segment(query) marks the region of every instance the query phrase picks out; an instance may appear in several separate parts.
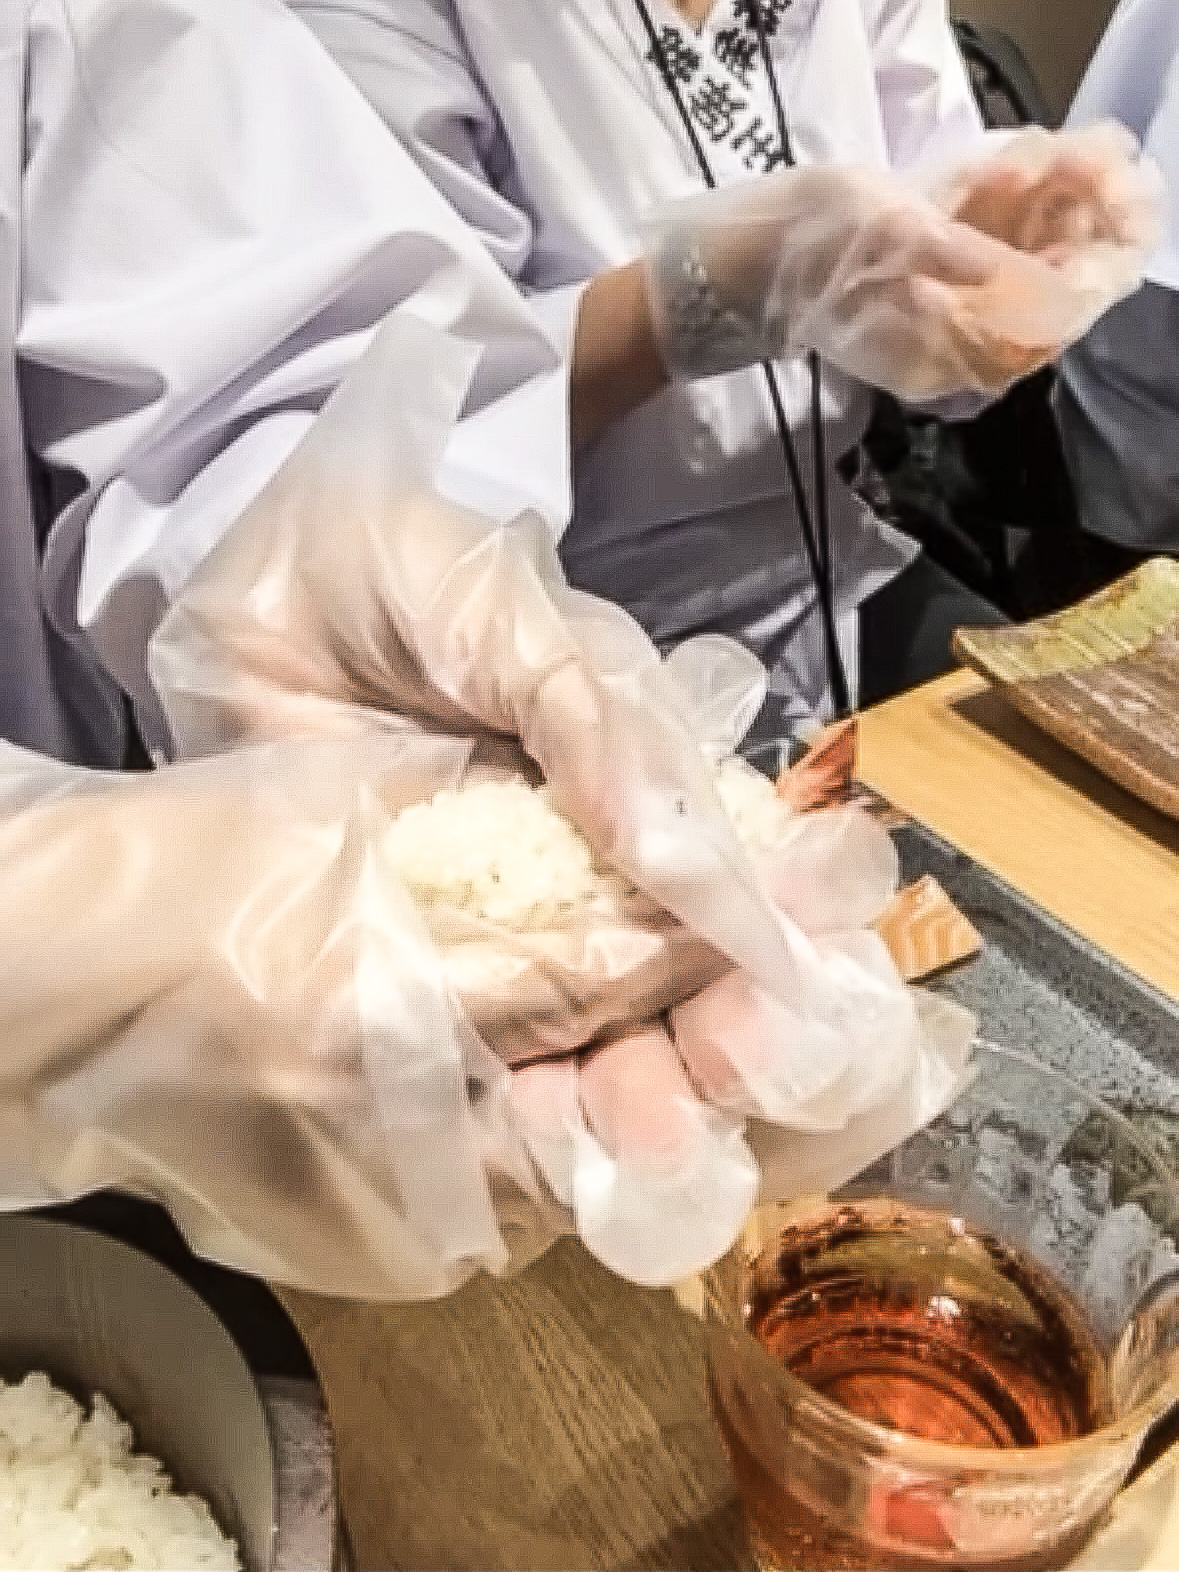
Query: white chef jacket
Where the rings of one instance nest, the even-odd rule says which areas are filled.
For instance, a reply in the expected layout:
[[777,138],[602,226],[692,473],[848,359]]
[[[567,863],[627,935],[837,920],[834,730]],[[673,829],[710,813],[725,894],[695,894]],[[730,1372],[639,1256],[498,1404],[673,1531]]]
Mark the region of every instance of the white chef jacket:
[[0,10],[0,710],[0,734],[65,757],[117,764],[124,745],[124,692],[131,696],[148,743],[167,750],[163,719],[146,674],[145,645],[169,600],[295,445],[390,310],[409,311],[484,347],[467,410],[444,459],[441,489],[503,518],[534,505],[559,529],[569,513],[567,379],[558,351],[511,285],[303,27],[275,0],[5,0]]
[[[702,178],[674,103],[649,56],[649,40],[633,0],[289,0],[429,175],[524,289],[555,338],[570,350],[581,290],[594,274],[636,258],[642,219],[657,204],[701,189]],[[664,646],[703,628],[733,633],[770,664],[777,725],[792,726],[828,703],[816,603],[762,374],[752,370],[667,389],[610,427],[575,463],[575,514],[560,549],[573,582],[624,603]],[[982,127],[941,0],[760,0],[797,159],[905,167],[932,156],[949,159],[976,148]],[[776,158],[775,112],[740,0],[720,0],[698,36],[665,0],[649,0],[652,17],[674,59],[718,182],[754,179]],[[868,390],[830,369],[823,382],[832,542],[841,643],[854,685],[858,605],[911,559],[916,546],[881,524],[840,479],[833,464],[862,437],[871,405]],[[780,366],[783,395],[805,473],[810,470],[809,387],[802,359]]]
[[1172,0],[1121,0],[1090,64],[1068,116],[1069,127],[1089,125],[1113,117],[1133,131],[1163,173],[1167,203],[1165,240],[1144,271],[1147,280],[1179,290],[1179,6]]
[[1082,341],[1063,357],[1055,401],[1065,449],[1075,485],[1083,524],[1091,533],[1140,550],[1179,552],[1179,4],[1174,0],[1122,0],[1085,76],[1069,116],[1070,125],[1085,125],[1112,115],[1133,130],[1162,169],[1167,191],[1167,224],[1164,242],[1147,266],[1145,286],[1105,315]]

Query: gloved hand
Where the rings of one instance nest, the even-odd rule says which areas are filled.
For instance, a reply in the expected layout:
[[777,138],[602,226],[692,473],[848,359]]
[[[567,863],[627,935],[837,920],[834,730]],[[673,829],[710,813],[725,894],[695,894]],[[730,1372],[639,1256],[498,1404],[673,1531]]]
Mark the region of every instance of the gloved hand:
[[[414,905],[381,849],[395,806],[457,775],[468,750],[451,739],[377,737],[350,745],[286,742],[139,775],[101,775],[0,745],[0,976],[0,1205],[6,1208],[70,1199],[101,1186],[126,1187],[165,1202],[197,1251],[244,1270],[317,1292],[422,1299],[452,1290],[480,1266],[498,1270],[507,1259],[487,1186],[488,1164],[528,1169],[505,1119],[482,1120],[502,1093],[450,998],[442,966]],[[476,1077],[492,1101],[472,1096]]]
[[[1163,182],[1155,164],[1139,157],[1136,140],[1125,128],[1111,121],[1076,130],[1050,132],[1036,126],[999,137],[995,154],[926,179],[926,190],[937,206],[951,217],[1050,267],[1058,282],[1055,335],[1070,342],[1082,335],[1100,314],[1139,285],[1146,259],[1162,238]],[[1020,313],[1040,309],[1039,301],[1014,297],[994,303],[1013,337],[1029,331]]]
[[[601,995],[619,980],[632,991],[610,1042],[588,1054],[514,1070],[514,1101],[531,1154],[565,1211],[551,1227],[573,1227],[607,1263],[636,1280],[665,1282],[694,1270],[726,1247],[755,1195],[759,1173],[742,1131],[750,1115],[778,1128],[841,1133],[867,1097],[882,1099],[945,1049],[944,1035],[924,1031],[910,997],[870,936],[858,934],[896,887],[895,858],[882,831],[868,849],[846,834],[825,843],[817,820],[781,849],[791,868],[755,869],[718,797],[708,757],[729,752],[760,702],[765,671],[728,640],[693,641],[667,663],[623,611],[567,586],[545,526],[527,517],[502,527],[444,502],[431,490],[432,464],[462,398],[470,356],[450,339],[401,319],[382,332],[287,463],[186,586],[156,635],[150,666],[181,754],[209,753],[256,737],[305,733],[363,740],[368,730],[460,736],[479,758],[542,771],[553,798],[605,863],[621,871],[710,956],[710,976],[736,965],[737,1038],[709,1021],[707,990],[698,997],[699,1025],[685,1013],[670,1035],[657,1017],[691,985],[672,963],[682,947],[651,923],[586,920],[572,966],[547,966],[543,1031],[517,1026],[502,1043],[465,992],[468,1015],[512,1064],[600,1041]],[[497,1188],[497,1215],[516,1261],[543,1246],[549,1196],[527,1196],[516,1232]],[[512,1000],[529,998],[520,976],[532,957],[517,943],[499,946]],[[846,1160],[878,1151],[870,1124],[839,1148]],[[416,364],[430,364],[436,381],[405,383],[405,334]],[[556,928],[531,937],[549,964],[564,937]],[[644,952],[656,976],[638,994]],[[787,1160],[783,1174],[814,1172]]]
[[[0,1132],[0,1206],[15,1207],[71,1198],[100,1186],[127,1187],[165,1202],[198,1253],[310,1291],[389,1299],[427,1297],[452,1290],[475,1270],[524,1263],[571,1226],[607,1264],[638,1282],[669,1283],[713,1261],[735,1237],[768,1169],[776,1195],[838,1182],[935,1113],[957,1084],[966,1017],[928,1031],[913,1013],[913,998],[863,942],[837,932],[879,908],[895,880],[895,861],[884,833],[848,814],[807,818],[769,871],[780,901],[812,925],[811,941],[786,917],[782,927],[806,984],[796,1013],[736,971],[679,1007],[670,1024],[649,1022],[588,1053],[508,1072],[471,1031],[452,998],[441,959],[386,850],[392,812],[462,773],[468,746],[452,739],[409,734],[324,742],[287,741],[134,776],[100,776],[0,745]],[[757,1159],[746,1138],[747,1115],[762,1118]]]
[[[1077,147],[1043,132],[1047,147],[1037,180],[1024,181],[1018,204],[997,200],[991,174],[970,185],[975,165],[925,191],[919,181],[855,165],[787,169],[755,182],[722,188],[661,210],[647,227],[648,290],[666,364],[676,378],[703,376],[813,348],[846,372],[903,398],[922,399],[971,390],[995,394],[1053,358],[1139,277],[1156,229],[1154,177],[1135,159],[1132,141],[1108,142],[1100,149],[1101,179],[1076,179]],[[1040,244],[1046,236],[1069,242],[1067,252]],[[989,155],[976,163],[984,173],[993,163]],[[1095,200],[1095,187],[1117,201]]]
[[[442,731],[474,741],[482,758],[494,757],[524,772],[538,766],[557,803],[601,858],[717,950],[768,983],[791,968],[765,899],[714,791],[678,681],[669,677],[654,645],[621,607],[569,588],[547,526],[532,515],[501,525],[446,502],[432,489],[437,461],[461,405],[473,363],[470,349],[424,323],[393,317],[330,401],[298,448],[180,593],[153,639],[148,663],[181,756],[210,754],[263,736],[361,734],[371,728]],[[709,670],[761,667],[725,640],[731,658],[709,657]],[[405,364],[430,366],[433,380],[406,381]]]
[[1102,283],[1128,290],[1136,283],[1142,249],[1161,236],[1158,203],[1162,200],[1161,177],[1151,161],[1139,159],[1134,135],[1116,122],[1107,121],[1080,129],[1052,132],[1037,126],[995,135],[995,152],[958,167],[924,177],[927,194],[946,215],[1025,253],[1067,268],[1087,254],[1090,262],[1100,259],[1108,271]]
[[883,943],[864,928],[896,891],[897,857],[887,834],[855,808],[801,816],[795,837],[762,862],[761,872],[780,910],[784,938],[804,985],[794,1008],[784,1004],[736,968],[676,1006],[665,1019],[650,1021],[574,1058],[547,1060],[513,1071],[511,1091],[518,1127],[545,1182],[590,1251],[623,1276],[654,1287],[676,1282],[728,1248],[757,1198],[784,1200],[836,1188],[943,1110],[962,1087],[975,1021],[965,1010],[904,988]]

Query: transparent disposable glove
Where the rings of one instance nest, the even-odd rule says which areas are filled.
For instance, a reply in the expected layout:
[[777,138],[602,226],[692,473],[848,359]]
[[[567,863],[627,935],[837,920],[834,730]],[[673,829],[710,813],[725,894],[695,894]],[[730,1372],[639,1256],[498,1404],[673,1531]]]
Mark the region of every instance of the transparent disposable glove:
[[728,1249],[756,1199],[787,1199],[837,1187],[942,1111],[964,1085],[975,1022],[967,1010],[904,987],[881,940],[861,927],[881,911],[897,886],[897,856],[886,833],[856,809],[804,815],[792,839],[763,861],[761,871],[779,907],[784,940],[803,980],[803,995],[792,1009],[735,968],[678,1004],[666,1017],[645,1023],[579,1055],[516,1068],[510,1090],[520,1132],[549,1190],[590,1250],[621,1275],[652,1286],[673,1284]]
[[[1058,331],[1075,340],[1105,309],[1140,285],[1145,261],[1162,236],[1163,181],[1150,159],[1139,159],[1136,138],[1120,124],[1108,121],[1078,130],[1051,132],[1037,126],[1001,136],[992,155],[924,179],[931,199],[949,216],[1055,269],[1061,282]],[[1021,323],[1010,320],[1011,332],[1020,332]]]
[[[647,635],[621,608],[568,586],[548,527],[532,514],[502,525],[446,502],[432,489],[436,471],[478,358],[471,348],[425,323],[393,317],[330,401],[298,448],[181,591],[153,639],[149,665],[180,756],[204,755],[265,736],[362,734],[369,728],[443,731],[473,740],[481,757],[542,774],[558,805],[601,857],[689,930],[767,983],[788,978],[789,962],[766,901],[718,799],[682,694]],[[717,655],[708,668],[725,671],[734,663]]]
[[860,166],[803,167],[714,191],[664,209],[651,220],[646,238],[649,294],[665,361],[672,376],[696,378],[811,348],[851,375],[911,400],[973,390],[995,394],[1052,359],[1134,284],[1157,237],[1158,189],[1155,171],[1138,159],[1132,137],[1107,133],[1088,144],[1045,132],[1026,142],[1014,139],[1008,152],[987,152],[960,170],[910,178]]
[[491,1167],[528,1172],[527,1158],[491,1105],[504,1102],[507,1073],[492,1065],[453,1005],[437,952],[381,844],[395,807],[460,771],[467,749],[450,739],[377,736],[350,745],[286,742],[138,775],[107,775],[68,767],[0,744],[0,1210],[72,1198],[101,1186],[126,1188],[165,1202],[197,1251],[241,1269],[314,1291],[397,1299],[445,1294],[481,1267],[500,1270],[507,1259],[487,1181]]
[[393,813],[462,774],[470,748],[456,739],[408,733],[256,746],[138,776],[103,776],[0,746],[0,1132],[0,1209],[68,1199],[98,1187],[126,1187],[166,1203],[196,1250],[241,1269],[314,1291],[386,1299],[430,1297],[453,1289],[474,1271],[524,1264],[570,1228],[610,1267],[639,1283],[668,1284],[709,1264],[731,1244],[759,1190],[793,1194],[847,1177],[936,1112],[958,1085],[971,1022],[962,1011],[931,1028],[868,935],[843,931],[879,909],[895,882],[895,858],[882,831],[849,813],[807,818],[767,871],[780,901],[813,925],[812,941],[784,916],[782,933],[806,980],[798,1014],[735,971],[681,1003],[671,1019],[644,1022],[585,1052],[508,1071],[477,1037],[454,1000],[440,956],[385,847]]
[[[722,639],[689,642],[668,663],[620,608],[570,589],[545,526],[529,516],[502,526],[446,503],[432,488],[435,463],[463,397],[472,351],[425,325],[397,320],[384,329],[294,454],[182,591],[153,644],[151,669],[181,755],[205,754],[261,736],[328,735],[347,747],[373,730],[413,740],[441,732],[463,740],[479,769],[540,771],[557,803],[606,865],[627,874],[651,910],[586,916],[572,952],[558,927],[504,941],[477,919],[507,978],[498,1010],[492,988],[451,986],[451,996],[512,1071],[512,1107],[544,1184],[530,1193],[495,1182],[496,1214],[513,1261],[524,1260],[569,1226],[611,1267],[638,1282],[671,1282],[715,1258],[734,1238],[758,1189],[758,1169],[744,1132],[750,1117],[800,1139],[833,1135],[841,1161],[877,1155],[873,1124],[845,1143],[843,1126],[945,1052],[943,1036],[925,1033],[907,992],[870,935],[858,933],[896,889],[896,860],[886,835],[865,821],[801,820],[770,866],[759,867],[743,847],[715,789],[714,761],[731,752],[764,693],[765,671],[744,651]],[[725,972],[738,1034],[718,1034],[710,1023],[707,989],[671,1037],[661,1013]],[[445,926],[432,911],[425,922],[445,957]],[[406,365],[429,369],[407,380]]]

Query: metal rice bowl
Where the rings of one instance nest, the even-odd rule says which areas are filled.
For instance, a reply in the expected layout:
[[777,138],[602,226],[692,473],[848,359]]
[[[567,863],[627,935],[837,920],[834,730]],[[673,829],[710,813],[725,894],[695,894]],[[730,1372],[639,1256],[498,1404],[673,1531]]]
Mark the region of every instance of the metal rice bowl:
[[93,1392],[101,1391],[135,1430],[135,1448],[161,1459],[177,1490],[206,1499],[221,1529],[236,1540],[246,1572],[282,1572],[296,1566],[338,1567],[343,1561],[337,1518],[331,1438],[317,1388],[312,1382],[256,1378],[235,1340],[206,1300],[151,1255],[104,1233],[46,1216],[0,1215],[0,1377],[15,1382],[39,1369],[88,1408]]

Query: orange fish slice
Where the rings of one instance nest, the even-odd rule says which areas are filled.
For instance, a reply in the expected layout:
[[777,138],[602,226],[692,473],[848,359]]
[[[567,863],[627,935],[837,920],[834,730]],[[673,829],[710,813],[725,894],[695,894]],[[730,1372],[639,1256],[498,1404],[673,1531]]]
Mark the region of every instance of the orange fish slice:
[[884,940],[903,979],[907,982],[913,982],[971,958],[983,949],[983,940],[975,928],[956,907],[934,878],[927,876],[899,891],[872,925]]
[[853,796],[858,755],[858,719],[853,716],[824,728],[803,758],[779,776],[776,785],[777,792],[791,807],[800,812],[845,803]]

